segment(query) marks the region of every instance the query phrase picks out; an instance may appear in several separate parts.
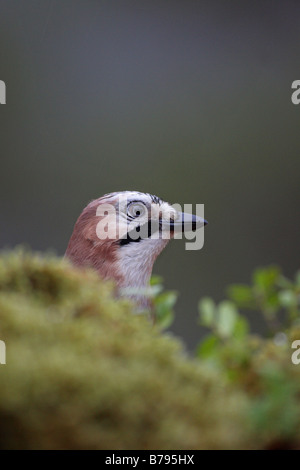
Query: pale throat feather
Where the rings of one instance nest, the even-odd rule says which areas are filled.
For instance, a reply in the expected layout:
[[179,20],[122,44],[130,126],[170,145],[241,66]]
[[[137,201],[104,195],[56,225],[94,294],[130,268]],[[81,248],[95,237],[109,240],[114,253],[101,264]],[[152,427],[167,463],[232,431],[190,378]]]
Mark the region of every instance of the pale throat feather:
[[143,288],[148,286],[152,271],[153,265],[157,257],[165,247],[169,241],[168,239],[145,239],[135,243],[131,243],[122,247],[119,251],[117,265],[118,263],[118,268],[122,274],[123,280],[121,283],[120,287],[124,287]]

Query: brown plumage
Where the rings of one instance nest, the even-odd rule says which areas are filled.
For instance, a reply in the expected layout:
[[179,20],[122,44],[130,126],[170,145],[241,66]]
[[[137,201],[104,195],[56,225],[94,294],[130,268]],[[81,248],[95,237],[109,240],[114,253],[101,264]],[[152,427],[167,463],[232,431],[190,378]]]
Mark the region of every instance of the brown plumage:
[[[154,262],[157,257],[173,236],[175,229],[183,230],[184,224],[192,221],[193,227],[206,222],[195,216],[178,212],[171,205],[152,195],[133,191],[124,191],[108,194],[89,203],[83,210],[76,223],[66,251],[65,255],[75,266],[90,267],[96,269],[101,278],[114,280],[118,288],[127,289],[142,289],[148,286]],[[103,232],[104,221],[112,229],[106,238],[99,237]],[[146,305],[147,301],[144,296],[128,295],[137,299],[139,304]],[[102,224],[102,232],[98,231],[99,223]],[[133,239],[133,228],[137,239]],[[169,237],[164,237],[168,230]],[[155,224],[156,230],[150,224]]]
[[74,265],[79,266],[93,267],[103,279],[114,279],[119,286],[124,280],[124,276],[117,267],[118,261],[118,244],[116,240],[108,239],[104,242],[98,238],[96,231],[97,225],[102,218],[96,214],[98,206],[104,202],[103,198],[98,198],[87,205],[83,210],[75,224],[72,235],[69,241],[65,256],[71,260]]

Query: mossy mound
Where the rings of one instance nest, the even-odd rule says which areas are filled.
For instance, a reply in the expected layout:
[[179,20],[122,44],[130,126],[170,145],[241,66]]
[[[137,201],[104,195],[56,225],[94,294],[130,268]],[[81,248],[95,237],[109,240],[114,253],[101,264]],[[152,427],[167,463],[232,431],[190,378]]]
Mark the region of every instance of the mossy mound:
[[249,448],[255,445],[246,428],[247,402],[242,394],[233,390],[199,362],[187,358],[180,341],[158,331],[145,317],[133,314],[130,303],[112,298],[112,285],[101,283],[94,272],[76,270],[65,261],[16,250],[0,257],[0,339],[6,343],[6,365],[0,364],[0,448],[5,449],[180,449]]

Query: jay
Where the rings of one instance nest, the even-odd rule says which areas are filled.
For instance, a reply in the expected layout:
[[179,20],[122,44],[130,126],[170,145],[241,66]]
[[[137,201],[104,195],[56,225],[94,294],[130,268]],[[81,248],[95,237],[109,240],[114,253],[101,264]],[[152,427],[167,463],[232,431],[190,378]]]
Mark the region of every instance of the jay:
[[75,224],[73,232],[69,241],[65,256],[76,266],[94,268],[103,280],[113,279],[120,293],[132,290],[141,291],[141,295],[128,295],[137,301],[138,305],[142,308],[148,307],[148,300],[142,293],[148,288],[154,262],[176,232],[194,231],[208,223],[200,217],[175,210],[170,204],[153,195],[136,191],[124,191],[110,193],[90,202],[84,209]]

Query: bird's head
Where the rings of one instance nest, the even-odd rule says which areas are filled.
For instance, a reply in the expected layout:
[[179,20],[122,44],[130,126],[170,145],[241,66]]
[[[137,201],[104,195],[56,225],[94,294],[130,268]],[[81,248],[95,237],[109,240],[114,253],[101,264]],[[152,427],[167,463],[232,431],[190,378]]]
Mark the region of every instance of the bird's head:
[[89,203],[82,212],[76,223],[65,254],[75,265],[94,267],[103,279],[114,279],[118,287],[125,288],[143,288],[148,285],[154,261],[176,232],[199,229],[207,222],[199,217],[177,211],[173,206],[154,195],[133,191],[124,191],[107,194]]

